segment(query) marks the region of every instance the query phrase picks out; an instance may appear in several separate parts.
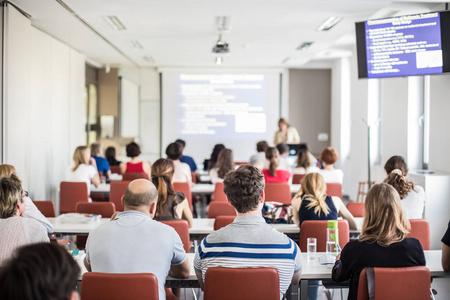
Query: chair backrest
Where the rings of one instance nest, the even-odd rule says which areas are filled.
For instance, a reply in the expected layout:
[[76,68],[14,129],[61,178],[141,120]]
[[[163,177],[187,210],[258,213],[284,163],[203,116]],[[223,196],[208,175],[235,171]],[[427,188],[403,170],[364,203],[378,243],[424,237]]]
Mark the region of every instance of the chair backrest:
[[81,286],[81,299],[86,300],[96,300],[100,299],[117,300],[127,299],[140,300],[158,300],[159,298],[157,277],[153,274],[145,273],[121,274],[111,273],[86,272],[83,276]]
[[347,208],[349,211],[353,216],[354,217],[362,217],[364,216],[365,208],[365,203],[363,202],[348,202],[347,207]]
[[232,223],[236,217],[237,216],[217,216],[216,218],[215,216],[214,226],[214,230],[217,230],[228,225]]
[[326,194],[329,196],[336,196],[340,198],[341,199],[343,198],[342,187],[343,186],[339,183],[326,183]]
[[279,277],[277,270],[273,268],[232,268],[212,267],[207,269],[205,277],[204,300],[251,299],[280,300]]
[[41,213],[46,217],[48,218],[52,217],[56,217],[56,215],[55,206],[53,201],[46,200],[44,201],[33,201],[33,202]]
[[307,174],[293,174],[292,184],[301,184],[301,182],[306,175]]
[[224,202],[228,203],[228,200],[224,192],[223,191],[224,186],[223,182],[218,182],[215,184],[214,195],[214,201],[220,202]]
[[411,237],[415,238],[419,240],[422,246],[423,250],[430,250],[430,229],[428,220],[424,219],[410,219],[409,221],[411,226],[411,230],[407,237]]
[[110,166],[111,173],[117,174],[121,174],[121,170],[119,165],[115,166]]
[[76,208],[76,212],[80,213],[91,214],[96,214],[100,215],[105,218],[108,218],[112,216],[115,212],[115,207],[114,203],[110,202],[97,202],[95,203],[77,203]]
[[121,201],[122,196],[124,195],[127,187],[130,182],[131,181],[112,181],[110,184],[110,190],[109,201],[113,203],[114,203],[115,207],[117,211],[123,211],[124,209],[123,205]]
[[280,202],[287,205],[291,205],[291,202],[292,196],[289,184],[284,182],[283,183],[275,182],[267,182],[265,185],[265,201],[273,201]]
[[187,182],[174,182],[172,183],[174,191],[184,193],[188,201],[189,205],[190,208],[193,209],[192,204],[192,196],[190,184]]
[[244,165],[249,164],[249,162],[243,161],[235,161],[234,164],[236,166]]
[[192,183],[195,183],[193,184],[197,183],[197,177],[196,172],[191,172]]
[[64,181],[60,183],[60,214],[75,212],[76,210],[76,204],[79,202],[85,202],[85,203],[89,202],[89,198],[88,189],[86,182],[70,182]]
[[[390,299],[406,299],[411,300],[430,299],[431,276],[428,268],[424,266],[417,266],[413,267],[387,268],[374,267],[374,292],[375,300]],[[364,300],[369,299],[368,295],[367,272],[365,268],[361,273],[359,280],[358,293],[357,300]]]
[[[312,237],[317,238],[317,252],[326,252],[326,242],[327,222],[329,222],[325,220],[313,221],[303,221],[300,230],[300,236],[299,245],[302,252],[307,252],[307,238]],[[349,226],[348,221],[344,219],[345,220],[338,220],[338,226],[339,244],[342,249],[349,241]]]
[[185,249],[186,253],[189,253],[192,245],[190,241],[189,230],[189,226],[187,221],[185,220],[167,220],[163,221],[160,221],[160,222],[170,226],[173,227],[180,237],[181,240]]
[[146,174],[142,172],[130,172],[128,173],[124,173],[122,179],[124,181],[132,181],[136,179],[149,179],[147,175],[148,174]]
[[209,206],[208,213],[208,218],[215,218],[218,216],[235,216],[237,215],[236,211],[233,206],[228,203],[212,201]]

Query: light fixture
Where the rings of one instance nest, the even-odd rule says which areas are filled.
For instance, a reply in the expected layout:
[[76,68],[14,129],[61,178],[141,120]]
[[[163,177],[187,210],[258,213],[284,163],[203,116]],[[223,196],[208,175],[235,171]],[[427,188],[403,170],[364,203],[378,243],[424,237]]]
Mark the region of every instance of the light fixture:
[[143,59],[150,63],[155,63],[155,61],[153,57],[151,56],[146,56],[142,57],[145,58]]
[[304,42],[296,48],[296,50],[300,50],[301,51],[307,50],[313,43],[314,42]]
[[119,19],[117,16],[104,16],[105,21],[109,24],[112,29],[117,30],[126,30],[126,28],[123,24]]
[[141,43],[137,40],[131,40],[130,43],[132,48],[139,49],[141,50],[144,49],[144,48]]
[[321,24],[317,29],[317,31],[327,31],[329,30],[339,23],[343,18],[341,17],[331,16],[333,17],[330,17]]
[[229,16],[217,16],[216,19],[216,28],[218,33],[224,33],[229,32],[230,29],[231,19]]
[[228,43],[222,40],[222,36],[220,35],[219,34],[219,38],[215,45],[214,45],[212,50],[213,54],[222,56],[231,54],[230,53],[229,47]]
[[221,65],[223,61],[223,58],[221,56],[217,56],[215,61],[217,65]]
[[288,63],[290,62],[292,58],[290,57],[285,58],[282,62],[283,64]]

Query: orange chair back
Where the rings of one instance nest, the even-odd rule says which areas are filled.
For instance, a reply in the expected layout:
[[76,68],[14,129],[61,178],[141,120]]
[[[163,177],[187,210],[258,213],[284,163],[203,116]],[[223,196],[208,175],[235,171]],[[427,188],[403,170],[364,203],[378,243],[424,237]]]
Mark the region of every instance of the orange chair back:
[[110,184],[110,190],[109,201],[114,204],[117,211],[123,211],[124,209],[121,199],[122,197],[125,193],[127,187],[130,182],[131,181],[112,181]]
[[422,246],[423,250],[430,250],[430,229],[428,220],[424,219],[410,219],[409,221],[411,226],[411,230],[407,237],[411,237],[415,238],[419,240]]
[[306,175],[307,174],[293,174],[292,184],[301,184],[301,182]]
[[43,201],[33,201],[33,202],[41,213],[46,217],[48,218],[52,217],[56,217],[56,213],[55,208],[53,201],[50,201],[47,200]]
[[170,220],[160,221],[160,222],[172,227],[178,234],[179,235],[185,249],[186,253],[189,253],[192,246],[192,244],[190,240],[188,222],[185,220],[180,220]]
[[121,170],[119,165],[115,166],[110,166],[111,173],[117,174],[121,174]]
[[92,272],[86,272],[83,276],[81,286],[81,299],[86,300],[96,300],[100,299],[117,300],[129,299],[138,300],[158,300],[159,298],[157,277],[153,274],[149,273],[119,274]]
[[187,199],[189,203],[189,208],[190,206],[191,210],[193,209],[192,204],[192,196],[190,184],[187,182],[172,182],[174,191],[184,193],[184,194]]
[[234,165],[238,166],[243,165],[249,164],[249,162],[242,161],[238,162],[240,161],[236,162],[234,162]]
[[365,207],[365,203],[363,202],[350,202],[347,204],[347,208],[351,214],[355,217],[364,217]]
[[341,199],[343,198],[342,187],[343,186],[339,183],[326,183],[327,188],[326,190],[326,194],[329,196],[336,196],[340,198]]
[[[299,245],[302,252],[307,252],[307,238],[313,237],[317,239],[317,252],[326,252],[326,242],[327,222],[329,222],[325,220],[313,221],[303,221],[300,230],[300,236]],[[342,249],[349,241],[349,225],[347,220],[338,220],[338,226],[339,244]]]
[[236,217],[237,216],[217,216],[216,218],[215,216],[214,226],[214,230],[217,230],[228,225],[232,223]]
[[279,279],[277,270],[273,268],[230,268],[212,267],[207,269],[205,277],[204,300],[251,299],[280,300]]
[[87,184],[84,182],[68,182],[64,181],[60,183],[60,205],[59,209],[61,214],[75,212],[76,210],[76,205],[78,202],[82,202],[86,203],[89,202],[89,197]]
[[194,184],[197,183],[197,177],[195,172],[191,172],[191,175],[192,181]]
[[109,218],[116,212],[114,203],[108,202],[97,202],[95,203],[77,203],[76,208],[76,212],[80,213],[91,214],[96,214],[100,215],[105,218]]
[[212,201],[209,206],[208,213],[208,218],[215,218],[218,216],[235,216],[237,215],[236,211],[233,206],[228,203]]
[[223,202],[228,203],[228,200],[224,192],[223,191],[224,186],[223,182],[218,182],[215,184],[214,197],[214,201],[221,202]]
[[122,175],[123,176],[122,179],[124,181],[132,181],[136,179],[149,179],[146,173],[140,172],[130,172]]
[[[417,266],[413,267],[389,268],[374,268],[374,292],[375,300],[388,299],[406,299],[411,300],[430,299],[431,275],[429,269],[424,266]],[[357,300],[364,300],[369,299],[367,285],[367,273],[365,268],[361,273],[359,280],[358,293]]]
[[281,202],[282,204],[291,205],[292,194],[291,193],[290,187],[288,183],[269,182],[265,184],[265,201],[270,201]]

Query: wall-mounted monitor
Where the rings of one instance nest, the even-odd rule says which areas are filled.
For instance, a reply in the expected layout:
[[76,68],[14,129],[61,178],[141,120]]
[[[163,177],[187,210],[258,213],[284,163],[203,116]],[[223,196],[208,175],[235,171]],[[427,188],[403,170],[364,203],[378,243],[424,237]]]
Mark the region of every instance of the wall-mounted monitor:
[[356,23],[357,52],[358,62],[358,72],[359,78],[377,78],[439,74],[450,71],[450,11],[434,12],[379,19]]

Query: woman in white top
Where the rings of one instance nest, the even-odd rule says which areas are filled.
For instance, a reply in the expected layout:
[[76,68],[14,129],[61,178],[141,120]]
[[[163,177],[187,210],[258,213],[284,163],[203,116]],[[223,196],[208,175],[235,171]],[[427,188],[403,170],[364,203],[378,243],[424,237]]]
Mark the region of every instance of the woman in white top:
[[100,184],[100,180],[95,160],[90,154],[90,149],[86,146],[80,146],[76,148],[73,156],[73,160],[74,164],[68,168],[66,172],[66,176],[65,181],[86,182],[88,188],[88,192],[90,195],[90,190],[91,182],[97,188]]
[[274,145],[277,145],[281,143],[293,144],[297,144],[300,143],[300,137],[296,128],[290,126],[289,122],[284,118],[280,118],[278,122],[279,130],[275,133],[274,140]]
[[296,166],[293,170],[293,174],[307,174],[313,172],[318,172],[319,168],[313,164],[311,157],[312,156],[308,147],[306,143],[301,143],[298,149],[297,153],[297,157]]
[[400,196],[402,207],[405,214],[408,219],[419,219],[423,218],[424,202],[425,204],[426,196],[422,187],[417,185],[407,179],[408,169],[406,162],[402,156],[392,156],[386,163],[384,167],[388,177],[384,181],[392,186],[396,189]]
[[323,169],[318,169],[318,173],[322,175],[324,179],[325,183],[338,183],[342,184],[344,175],[342,170],[334,168],[334,164],[338,161],[339,156],[335,149],[331,147],[326,147],[321,154],[321,158]]
[[228,171],[233,170],[235,169],[234,165],[233,154],[232,150],[230,149],[225,148],[220,151],[217,162],[216,161],[215,167],[210,170],[209,173],[210,179],[213,184],[215,184],[218,182],[223,182],[225,176]]

